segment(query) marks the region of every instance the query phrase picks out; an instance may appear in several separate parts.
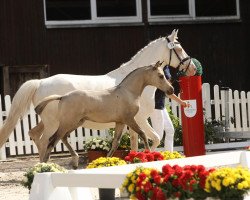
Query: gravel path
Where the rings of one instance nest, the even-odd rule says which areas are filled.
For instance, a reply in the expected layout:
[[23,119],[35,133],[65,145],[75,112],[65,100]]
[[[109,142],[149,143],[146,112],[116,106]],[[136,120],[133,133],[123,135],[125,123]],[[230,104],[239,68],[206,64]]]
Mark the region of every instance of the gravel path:
[[[22,186],[21,182],[23,178],[23,174],[31,167],[35,165],[35,164],[39,162],[38,156],[25,156],[27,157],[9,158],[8,157],[7,161],[0,161],[0,200],[28,200],[29,196],[29,190]],[[72,169],[70,164],[71,158],[68,154],[63,154],[65,155],[52,155],[50,162],[53,162],[58,164],[68,169]],[[85,157],[80,155],[80,159],[79,168],[82,168],[86,166]]]

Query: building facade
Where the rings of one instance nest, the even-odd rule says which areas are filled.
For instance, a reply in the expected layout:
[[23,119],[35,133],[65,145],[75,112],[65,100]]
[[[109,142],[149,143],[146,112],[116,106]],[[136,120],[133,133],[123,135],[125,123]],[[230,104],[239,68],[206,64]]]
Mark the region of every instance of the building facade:
[[129,61],[137,52],[151,41],[163,36],[167,36],[174,29],[179,29],[179,40],[186,51],[189,55],[198,59],[203,64],[203,82],[208,82],[213,85],[220,83],[233,89],[250,91],[249,74],[248,48],[250,31],[250,2],[246,0],[169,0],[42,0],[27,0],[23,1],[11,0],[0,0],[0,62],[3,66],[50,65],[50,75],[61,73],[92,75],[104,74],[118,67],[123,63]]

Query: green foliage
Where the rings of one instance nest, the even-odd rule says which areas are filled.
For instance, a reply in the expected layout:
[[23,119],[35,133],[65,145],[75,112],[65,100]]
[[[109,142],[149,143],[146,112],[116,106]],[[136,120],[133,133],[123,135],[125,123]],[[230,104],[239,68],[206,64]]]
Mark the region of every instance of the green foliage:
[[[127,132],[123,134],[120,140],[120,142],[118,148],[119,149],[131,150],[130,149],[130,136],[128,132]],[[110,136],[113,138],[114,136],[115,131],[114,128],[110,128],[109,131]]]
[[213,121],[206,119],[205,120],[204,126],[205,132],[205,143],[208,144],[219,143],[224,142],[223,139],[216,137],[216,136],[220,129],[221,126],[222,128],[222,123],[221,121],[211,120]]
[[26,173],[24,175],[24,179],[23,179],[21,184],[25,187],[27,187],[30,191],[34,177],[36,173],[53,172],[64,172],[68,171],[64,168],[54,163],[39,163],[34,166],[28,169]]
[[[222,122],[218,120],[212,120],[205,119],[204,125],[205,143],[205,144],[209,144],[225,142],[222,140],[224,139],[218,138],[216,136],[219,130],[222,125]],[[171,107],[167,105],[166,108],[168,112],[174,126],[175,131],[174,138],[174,146],[179,146],[183,145],[182,134],[182,127],[179,120],[181,120],[173,114],[170,108]]]

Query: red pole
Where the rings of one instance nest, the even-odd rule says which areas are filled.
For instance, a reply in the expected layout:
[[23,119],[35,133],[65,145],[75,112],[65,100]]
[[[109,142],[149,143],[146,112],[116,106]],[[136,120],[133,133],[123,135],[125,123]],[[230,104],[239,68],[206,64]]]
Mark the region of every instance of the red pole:
[[183,140],[184,154],[187,156],[193,156],[204,155],[205,153],[204,127],[203,113],[202,98],[202,83],[201,76],[184,76],[180,78],[180,88],[181,90],[180,97],[187,102],[189,106],[185,108],[182,107],[181,111],[182,115],[182,124]]

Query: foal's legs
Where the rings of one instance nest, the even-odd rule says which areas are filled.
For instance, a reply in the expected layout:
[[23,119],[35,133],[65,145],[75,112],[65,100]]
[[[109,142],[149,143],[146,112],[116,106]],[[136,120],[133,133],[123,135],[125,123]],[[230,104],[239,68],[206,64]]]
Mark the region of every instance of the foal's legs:
[[70,153],[72,157],[72,162],[73,168],[77,168],[78,167],[79,157],[79,156],[76,151],[72,148],[67,139],[67,135],[65,135],[62,139],[62,141],[66,146]]
[[127,124],[127,125],[135,131],[142,139],[145,145],[145,148],[149,150],[150,150],[150,149],[147,138],[144,132],[140,127],[135,120],[136,119],[132,119],[128,121]]
[[114,153],[117,148],[118,148],[119,142],[121,138],[123,130],[125,126],[125,124],[120,123],[116,123],[115,130],[114,138],[113,140],[111,149],[107,155],[109,157],[111,157]]
[[[59,126],[57,130],[49,139],[48,146],[47,144],[47,149],[43,158],[43,161],[46,162],[47,162],[50,156],[50,154],[52,150],[58,142],[61,138],[62,139],[72,132],[74,130],[80,126],[84,121],[83,119],[78,121],[74,120],[73,117],[72,118],[66,119],[61,120]],[[78,167],[78,164],[77,165]]]
[[129,130],[130,138],[131,150],[137,151],[138,149],[138,135],[134,130],[130,128]]

